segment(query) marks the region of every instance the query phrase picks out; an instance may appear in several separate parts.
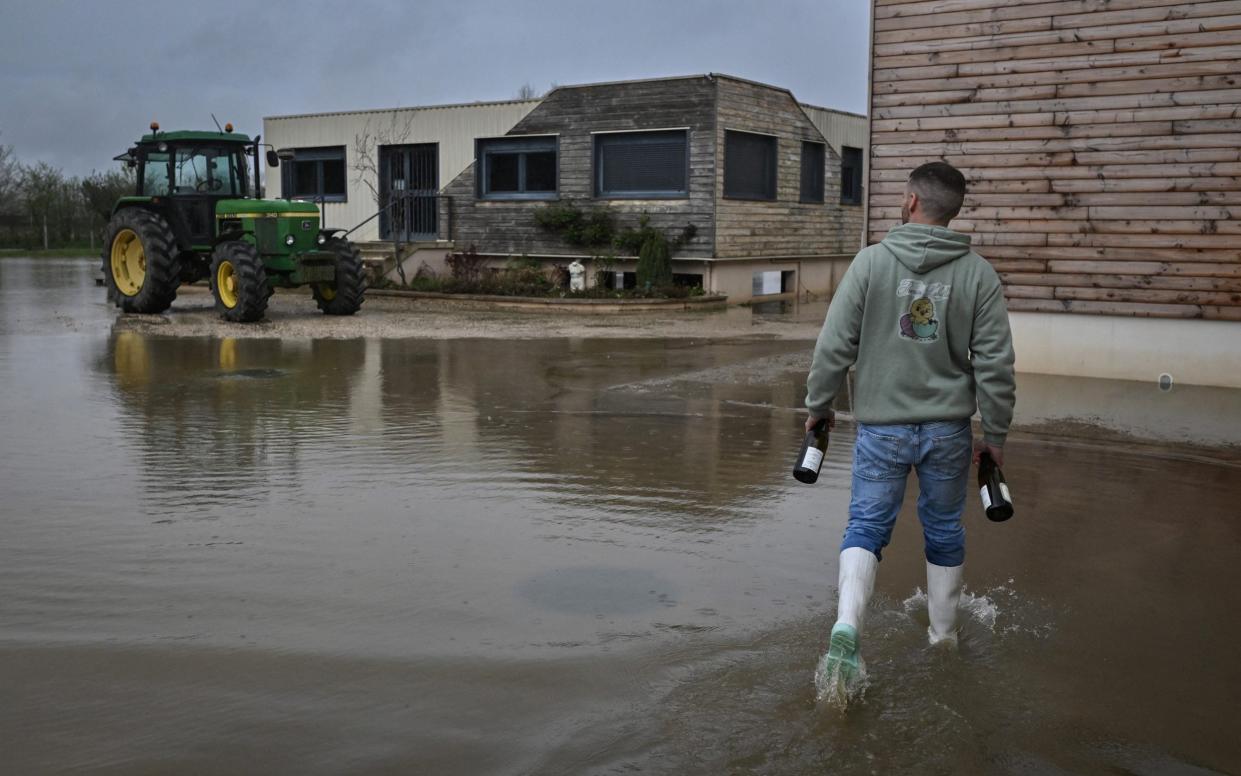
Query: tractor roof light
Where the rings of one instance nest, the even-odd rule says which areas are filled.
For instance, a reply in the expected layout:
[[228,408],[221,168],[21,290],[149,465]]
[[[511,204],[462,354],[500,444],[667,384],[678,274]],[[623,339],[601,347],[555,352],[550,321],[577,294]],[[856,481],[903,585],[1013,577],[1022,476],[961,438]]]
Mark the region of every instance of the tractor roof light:
[[154,132],[158,132],[160,127],[158,121],[152,121],[149,126],[150,130],[154,133]]
[[233,126],[230,122],[226,122],[224,129],[225,133],[233,133]]
[[291,246],[295,243],[295,238],[293,234],[288,234],[285,238],[285,243],[287,246]]

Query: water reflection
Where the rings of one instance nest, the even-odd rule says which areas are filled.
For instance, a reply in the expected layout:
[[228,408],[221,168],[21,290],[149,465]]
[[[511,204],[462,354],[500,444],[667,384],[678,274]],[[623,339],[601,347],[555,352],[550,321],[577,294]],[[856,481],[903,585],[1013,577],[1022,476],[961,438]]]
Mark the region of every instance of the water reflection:
[[[114,331],[93,366],[107,376],[125,436],[142,449],[140,479],[158,509],[264,499],[266,490],[304,486],[304,468],[352,462],[370,452],[366,467],[376,480],[424,487],[472,479],[487,496],[529,490],[568,509],[607,510],[614,519],[650,522],[678,513],[694,531],[750,514],[758,492],[783,478],[793,416],[768,410],[796,405],[796,382],[728,382],[726,370],[753,352],[769,353],[773,346],[564,340],[511,343],[499,340],[297,340],[173,338]],[[690,370],[712,378],[668,384],[666,378]]]
[[150,512],[202,512],[220,504],[261,503],[276,489],[297,489],[302,483],[302,460],[307,451],[347,442],[351,433],[350,413],[356,380],[366,359],[362,341],[322,340],[294,342],[275,340],[196,339],[148,336],[130,331],[115,331],[93,363],[96,369],[108,376],[124,445],[137,450],[135,477],[146,493],[145,506]]

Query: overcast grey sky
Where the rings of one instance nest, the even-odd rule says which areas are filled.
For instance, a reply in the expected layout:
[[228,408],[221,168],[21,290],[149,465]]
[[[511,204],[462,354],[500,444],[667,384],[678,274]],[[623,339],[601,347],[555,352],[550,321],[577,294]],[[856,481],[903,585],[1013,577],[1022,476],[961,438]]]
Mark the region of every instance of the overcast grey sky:
[[261,117],[270,115],[513,98],[525,82],[543,92],[552,82],[567,84],[712,72],[723,72],[789,88],[801,101],[858,112],[865,112],[869,0],[451,0],[324,2],[317,0],[280,1],[0,0],[0,143],[13,145],[22,161],[45,160],[74,175],[105,168],[156,118],[164,129],[211,128],[210,112],[248,134],[261,131]]

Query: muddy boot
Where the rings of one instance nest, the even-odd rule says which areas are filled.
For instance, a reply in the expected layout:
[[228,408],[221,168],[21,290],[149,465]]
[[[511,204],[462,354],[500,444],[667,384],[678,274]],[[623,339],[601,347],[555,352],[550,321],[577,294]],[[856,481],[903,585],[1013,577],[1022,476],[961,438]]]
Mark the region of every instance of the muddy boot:
[[850,547],[841,552],[838,586],[839,596],[837,621],[831,632],[829,651],[823,662],[823,667],[829,675],[837,676],[846,683],[858,680],[862,671],[860,652],[860,637],[865,609],[873,591],[878,561],[876,555],[870,551],[859,547]]
[[958,637],[959,621],[958,609],[963,583],[963,565],[952,567],[940,566],[927,562],[927,592],[929,621],[928,636],[931,644],[945,643],[955,645]]

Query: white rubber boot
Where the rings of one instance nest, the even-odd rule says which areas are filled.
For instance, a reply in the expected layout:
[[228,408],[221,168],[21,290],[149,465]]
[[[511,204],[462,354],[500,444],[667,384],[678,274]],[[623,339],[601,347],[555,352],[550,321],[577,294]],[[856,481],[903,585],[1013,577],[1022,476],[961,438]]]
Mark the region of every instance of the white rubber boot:
[[952,567],[940,566],[927,562],[927,591],[929,622],[928,634],[931,645],[943,642],[955,644],[958,638],[959,620],[958,608],[963,584],[963,565]]
[[842,551],[840,556],[838,586],[839,596],[837,621],[831,633],[829,650],[823,661],[823,673],[829,676],[840,676],[847,684],[856,680],[862,672],[860,653],[860,634],[863,624],[865,609],[873,591],[878,562],[876,555],[870,551],[860,547],[851,547]]
[[873,552],[861,547],[851,547],[841,551],[839,565],[838,588],[839,593],[837,623],[844,623],[860,633],[863,624],[865,609],[873,591],[877,567],[879,561]]

